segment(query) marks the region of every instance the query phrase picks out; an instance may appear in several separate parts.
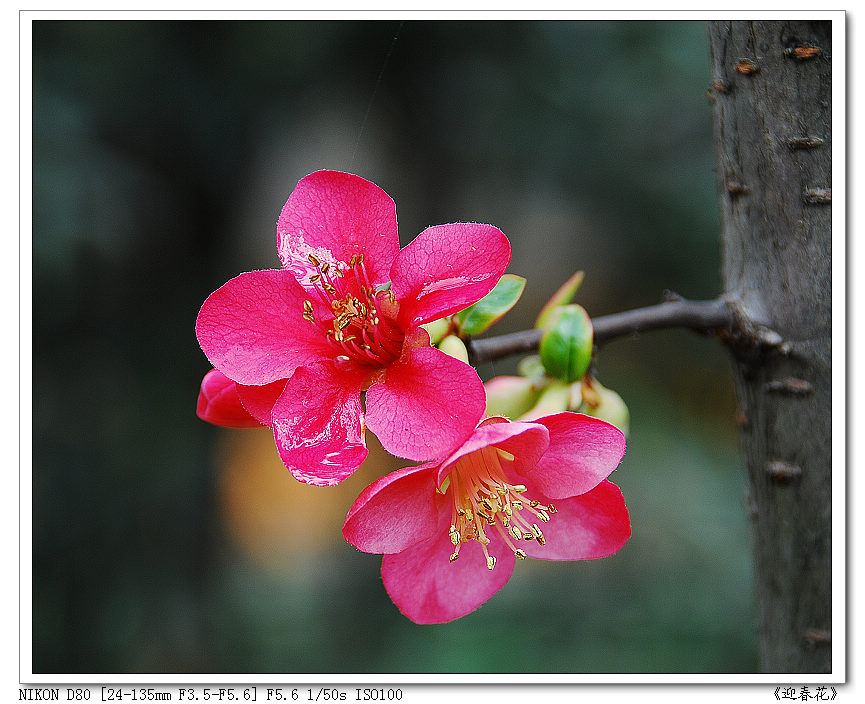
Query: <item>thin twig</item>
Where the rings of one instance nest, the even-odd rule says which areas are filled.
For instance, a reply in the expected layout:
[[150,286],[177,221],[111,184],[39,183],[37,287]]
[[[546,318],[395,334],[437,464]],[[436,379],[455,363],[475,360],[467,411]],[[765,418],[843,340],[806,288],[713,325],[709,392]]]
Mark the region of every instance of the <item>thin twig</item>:
[[[720,330],[731,330],[735,323],[735,317],[727,302],[722,299],[706,301],[692,301],[679,298],[655,305],[593,318],[594,342],[599,345],[616,338],[662,328],[685,328],[704,333]],[[479,340],[470,340],[467,345],[471,362],[475,364],[499,359],[512,355],[536,351],[543,331],[533,329]]]

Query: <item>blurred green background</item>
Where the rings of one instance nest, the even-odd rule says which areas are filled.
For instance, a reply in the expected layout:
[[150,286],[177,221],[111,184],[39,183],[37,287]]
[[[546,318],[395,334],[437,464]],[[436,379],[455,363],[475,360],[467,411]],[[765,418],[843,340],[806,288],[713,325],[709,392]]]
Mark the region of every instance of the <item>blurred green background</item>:
[[[598,377],[627,400],[633,417],[627,456],[612,477],[622,488],[632,516],[633,537],[621,552],[605,560],[581,563],[521,562],[509,584],[480,610],[452,624],[419,627],[399,615],[380,583],[378,557],[357,552],[341,536],[342,517],[364,483],[397,466],[370,439],[371,457],[359,474],[337,489],[318,489],[294,482],[280,463],[267,430],[227,431],[199,422],[194,413],[199,381],[209,367],[193,335],[197,311],[208,294],[240,271],[276,267],[275,220],[297,180],[321,167],[352,171],[378,183],[396,200],[403,244],[429,224],[471,220],[497,224],[513,242],[511,271],[529,278],[522,302],[492,332],[508,332],[530,326],[540,306],[573,271],[587,271],[578,299],[593,316],[656,303],[668,288],[693,299],[720,293],[718,234],[706,32],[700,22],[432,21],[40,21],[33,22],[33,668],[36,673],[470,673],[479,672],[634,673],[751,672],[757,668],[746,515],[730,371],[721,345],[686,332],[657,332],[609,343],[598,358]],[[515,359],[482,366],[483,377],[512,372]]]

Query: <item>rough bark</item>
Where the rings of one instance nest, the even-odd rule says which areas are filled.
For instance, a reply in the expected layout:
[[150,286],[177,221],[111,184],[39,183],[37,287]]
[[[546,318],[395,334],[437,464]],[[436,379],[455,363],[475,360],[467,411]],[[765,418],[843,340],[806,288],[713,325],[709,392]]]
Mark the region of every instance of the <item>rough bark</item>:
[[831,430],[831,24],[827,21],[710,22],[709,27],[716,150],[722,221],[723,275],[727,297],[752,335],[741,335],[731,340],[749,487],[747,505],[753,524],[755,582],[762,671],[784,673],[831,673]]

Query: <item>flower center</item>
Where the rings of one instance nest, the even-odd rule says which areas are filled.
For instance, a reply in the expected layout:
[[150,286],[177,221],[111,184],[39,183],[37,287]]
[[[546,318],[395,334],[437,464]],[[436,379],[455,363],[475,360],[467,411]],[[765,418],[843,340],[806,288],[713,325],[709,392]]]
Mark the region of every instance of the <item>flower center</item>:
[[481,545],[489,570],[495,567],[496,558],[488,553],[491,532],[495,530],[519,559],[526,559],[526,552],[515,545],[521,540],[527,541],[535,540],[542,546],[546,541],[537,521],[548,522],[556,510],[552,504],[544,505],[525,496],[526,486],[509,484],[501,464],[502,452],[492,447],[487,447],[462,457],[456,461],[448,477],[454,504],[449,534],[456,551],[450,556],[451,563],[458,559],[461,545],[474,539]]
[[361,363],[376,366],[386,366],[399,357],[402,350],[404,334],[387,312],[395,313],[397,306],[395,298],[389,288],[380,287],[376,289],[370,282],[362,255],[353,255],[345,270],[321,261],[310,253],[309,260],[316,268],[316,273],[310,276],[310,281],[314,286],[312,293],[319,303],[328,309],[332,317],[325,315],[323,320],[315,317],[312,299],[304,301],[303,318],[321,329],[338,353],[338,358],[349,358]]

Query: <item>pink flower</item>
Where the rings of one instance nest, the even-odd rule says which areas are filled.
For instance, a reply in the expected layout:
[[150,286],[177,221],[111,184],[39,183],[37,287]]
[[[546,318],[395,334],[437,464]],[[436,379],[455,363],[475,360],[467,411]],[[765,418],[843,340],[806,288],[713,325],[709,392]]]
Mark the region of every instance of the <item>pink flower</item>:
[[367,456],[363,430],[368,426],[390,453],[416,461],[445,455],[470,432],[484,412],[485,392],[475,369],[433,348],[421,324],[450,315],[476,302],[494,287],[510,261],[510,246],[502,231],[490,225],[462,223],[428,227],[400,251],[394,202],[380,187],[355,175],[321,170],[302,179],[288,199],[277,223],[277,247],[283,269],[246,272],[232,279],[208,297],[198,316],[196,330],[200,345],[213,366],[235,384],[240,402],[253,418],[271,427],[283,462],[295,477],[310,484],[333,485],[350,475]]
[[400,469],[367,486],[348,512],[343,530],[346,540],[364,552],[383,553],[382,578],[389,595],[403,614],[417,623],[444,623],[472,612],[496,593],[509,579],[517,559],[577,560],[605,557],[619,550],[631,535],[629,515],[618,487],[606,479],[619,463],[626,449],[623,433],[605,421],[565,411],[530,422],[511,422],[501,417],[487,418],[448,459]]

